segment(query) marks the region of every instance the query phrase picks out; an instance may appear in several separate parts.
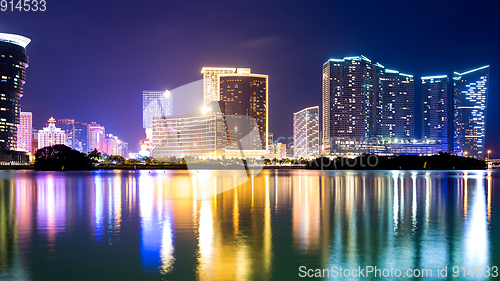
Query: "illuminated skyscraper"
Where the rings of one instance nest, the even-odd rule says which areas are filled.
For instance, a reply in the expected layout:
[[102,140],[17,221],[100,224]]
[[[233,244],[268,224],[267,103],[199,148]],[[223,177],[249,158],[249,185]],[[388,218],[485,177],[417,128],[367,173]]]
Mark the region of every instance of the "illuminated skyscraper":
[[146,138],[152,140],[153,120],[154,117],[164,117],[173,115],[172,98],[170,91],[143,91],[143,127],[146,132]]
[[22,151],[31,152],[32,144],[32,113],[30,112],[20,112],[20,120],[18,129],[17,134],[17,149],[18,151]]
[[294,151],[294,157],[319,156],[319,106],[312,107],[306,108],[298,112],[294,113],[293,120],[293,129]]
[[56,122],[56,120],[55,119],[51,117],[48,122],[48,126],[43,128],[43,129],[38,131],[38,149],[59,144],[67,145],[67,137],[64,130],[60,129],[55,126]]
[[[376,71],[374,77],[376,87],[374,87],[374,98],[376,117],[374,125],[374,135],[379,138],[404,139],[414,138],[414,80],[412,75],[403,74],[393,70],[385,69],[382,71]],[[377,64],[376,69],[384,68],[379,64]]]
[[449,104],[448,93],[449,81],[448,76],[444,75],[436,76],[422,77],[421,95],[422,101],[422,139],[440,140],[442,144],[448,143],[449,116],[448,118],[449,110]]
[[0,153],[4,153],[9,150],[16,150],[17,146],[16,140],[17,138],[17,127],[19,123],[20,105],[20,100],[22,96],[25,80],[25,71],[28,66],[28,58],[25,51],[26,46],[32,41],[28,38],[12,34],[0,33]]
[[462,73],[454,72],[453,81],[454,92],[453,107],[453,152],[456,154],[469,156],[482,159],[484,158],[486,113],[486,104],[488,88],[489,70],[489,66],[485,66]]
[[92,122],[89,126],[88,150],[91,151],[95,149],[96,149],[101,152],[103,152],[104,147],[105,127],[98,124],[95,123],[97,122]]
[[203,67],[201,71],[203,75],[203,87],[204,107],[211,103],[209,102],[215,101],[220,101],[219,95],[220,91],[219,86],[219,74],[232,74],[236,72],[236,68],[216,67]]
[[[220,102],[220,109],[225,121],[226,127],[226,150],[258,150],[263,152],[267,150],[268,120],[268,76],[260,74],[252,74],[249,68],[238,68],[236,73],[230,74],[219,74]],[[258,133],[251,132],[256,128]]]
[[89,135],[89,126],[87,123],[75,122],[74,125],[74,149],[81,152],[87,153],[89,152],[88,145],[89,139],[88,141]]
[[323,132],[323,148],[322,153],[326,154],[340,152],[340,147],[346,144],[373,142],[372,137],[398,139],[407,139],[414,138],[414,76],[387,69],[382,65],[378,63],[373,64],[370,60],[363,56],[355,57],[346,57],[342,59],[331,59],[323,64],[323,98],[322,102]]
[[349,138],[358,140],[371,137],[373,128],[373,69],[372,62],[364,56],[359,56],[355,57],[346,57],[342,59],[331,59],[323,64],[323,97],[322,101],[323,113],[323,143],[325,153],[329,153],[330,149],[334,149],[334,145],[329,142],[338,139],[342,139]]
[[57,126],[63,130],[65,131],[67,139],[67,146],[75,149],[74,142],[75,129],[74,122],[75,124],[74,119],[58,119],[57,122]]

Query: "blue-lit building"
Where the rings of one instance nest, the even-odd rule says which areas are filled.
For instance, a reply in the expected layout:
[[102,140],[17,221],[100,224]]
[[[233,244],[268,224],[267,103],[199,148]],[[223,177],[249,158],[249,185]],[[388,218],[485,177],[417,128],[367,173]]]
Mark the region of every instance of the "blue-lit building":
[[483,159],[485,154],[485,135],[486,113],[486,105],[488,88],[489,70],[489,66],[484,66],[479,68],[461,73],[454,72],[453,81],[453,153],[460,155],[473,157]]
[[412,139],[415,137],[414,132],[414,79],[412,75],[404,74],[394,70],[386,69],[381,64],[377,63],[374,66],[373,79],[374,99],[374,121],[373,128],[374,136],[378,138],[387,138]]
[[142,95],[143,105],[143,127],[145,130],[147,139],[152,140],[153,128],[153,117],[165,117],[173,115],[172,100],[172,96],[171,92],[167,90],[168,91],[143,91]]
[[[422,129],[422,140],[438,140],[443,144],[449,145],[448,137],[450,108],[449,97],[449,78],[445,75],[441,75],[439,76],[433,76],[421,77],[421,91],[422,113],[421,127]],[[450,150],[448,147],[446,151]]]
[[323,87],[322,104],[323,132],[323,150],[326,154],[330,153],[335,149],[335,145],[330,143],[337,139],[349,138],[354,139],[361,139],[370,138],[373,133],[373,75],[372,71],[373,67],[372,62],[367,58],[363,56],[357,56],[355,57],[346,57],[342,59],[331,59],[323,64],[322,89]]
[[412,75],[404,74],[394,70],[387,69],[379,63],[374,63],[364,56],[346,57],[342,59],[331,59],[323,64],[323,98],[322,102],[323,132],[323,154],[335,154],[337,150],[343,150],[339,145],[346,142],[371,142],[371,138],[386,138],[413,140],[415,136],[414,127],[414,79]]

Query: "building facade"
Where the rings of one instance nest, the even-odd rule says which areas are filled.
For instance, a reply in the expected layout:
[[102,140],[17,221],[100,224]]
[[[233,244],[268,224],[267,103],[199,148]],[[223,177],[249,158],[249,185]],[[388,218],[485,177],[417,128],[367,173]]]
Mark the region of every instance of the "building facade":
[[427,140],[440,140],[441,143],[448,145],[448,138],[450,105],[449,100],[449,78],[445,74],[440,76],[435,76],[421,77],[421,95],[422,117],[422,139]]
[[74,123],[75,123],[73,119],[58,119],[57,122],[57,127],[58,127],[65,131],[67,139],[66,143],[68,147],[75,148],[74,143],[75,130]]
[[143,107],[143,127],[145,130],[147,139],[152,139],[153,118],[158,117],[164,117],[173,115],[173,109],[172,94],[168,91],[143,91],[142,95]]
[[38,131],[38,149],[59,144],[67,145],[67,137],[64,130],[56,127],[56,120],[51,117],[48,121],[48,126],[43,128],[43,129]]
[[297,157],[319,156],[319,106],[312,107],[306,108],[298,112],[294,113],[293,118],[293,125],[294,157],[299,158]]
[[200,112],[199,114],[174,117],[158,117],[153,119],[153,144],[154,148],[152,151],[151,156],[157,159],[167,159],[171,157],[185,157],[216,158],[224,155],[224,145],[225,141],[224,136],[224,122],[220,112],[212,111],[204,114]]
[[89,152],[88,146],[89,130],[89,126],[87,123],[75,122],[74,125],[74,149],[80,152],[87,153]]
[[485,66],[468,71],[462,73],[454,72],[453,79],[453,153],[460,155],[475,157],[475,158],[484,159],[485,142],[486,108],[489,74],[489,66]]
[[100,125],[95,122],[91,122],[89,125],[88,151],[92,151],[96,149],[101,152],[103,151],[104,147],[105,127]]
[[361,139],[372,137],[373,123],[373,69],[372,62],[364,56],[358,56],[356,57],[346,57],[342,59],[331,59],[323,64],[322,94],[323,140],[324,150],[328,153],[334,149],[334,144],[331,143],[333,139],[340,139],[344,138]]
[[17,130],[19,122],[20,112],[20,100],[22,96],[23,90],[26,79],[25,72],[28,65],[28,59],[25,48],[31,41],[30,39],[22,36],[12,34],[0,33],[0,153],[4,153],[8,151],[17,149]]
[[412,139],[415,137],[414,128],[415,117],[414,108],[414,79],[412,75],[404,74],[394,70],[384,69],[384,72],[379,69],[384,67],[377,63],[374,79],[374,108],[376,117],[374,121],[374,137],[381,138]]
[[218,74],[220,92],[219,96],[220,102],[220,109],[225,121],[226,141],[226,150],[261,150],[263,155],[267,149],[268,124],[268,76],[260,74],[252,74],[249,68],[238,68],[235,74]]
[[104,147],[103,152],[108,155],[118,155],[118,145],[119,141],[118,137],[111,134],[109,134],[105,136],[104,143]]
[[32,147],[32,113],[30,112],[20,112],[20,118],[19,125],[17,133],[17,150],[19,151],[23,151],[31,153]]
[[201,71],[203,78],[203,97],[204,101],[203,105],[205,106],[209,105],[213,101],[220,101],[219,95],[220,91],[219,84],[219,74],[232,74],[236,72],[236,68],[226,67],[203,67]]

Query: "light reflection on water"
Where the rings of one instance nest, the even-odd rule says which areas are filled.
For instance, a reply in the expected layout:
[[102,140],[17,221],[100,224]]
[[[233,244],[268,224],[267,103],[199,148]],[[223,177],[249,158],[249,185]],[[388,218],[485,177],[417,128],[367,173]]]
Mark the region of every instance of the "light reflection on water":
[[191,174],[187,171],[111,171],[54,173],[44,172],[0,171],[0,280],[182,280],[234,280],[299,279],[299,267],[318,268],[372,266],[404,269],[427,268],[435,270],[448,266],[450,276],[452,267],[489,266],[500,265],[497,253],[499,221],[495,211],[495,202],[499,201],[500,173],[479,171],[455,172],[388,171],[378,172],[334,171],[266,171],[235,189],[230,188],[246,181],[245,175],[206,171]]

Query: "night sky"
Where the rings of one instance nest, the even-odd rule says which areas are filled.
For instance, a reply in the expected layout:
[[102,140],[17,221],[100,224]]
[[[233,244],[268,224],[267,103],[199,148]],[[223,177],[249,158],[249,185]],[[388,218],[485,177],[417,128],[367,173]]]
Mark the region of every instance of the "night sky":
[[[33,39],[27,50],[30,59],[21,110],[33,112],[34,128],[41,129],[49,117],[74,119],[80,122],[96,122],[106,127],[106,133],[111,133],[128,142],[130,151],[135,152],[138,148],[138,142],[145,137],[142,127],[142,90],[172,89],[202,78],[200,70],[205,66],[250,67],[253,73],[269,74],[269,130],[276,137],[292,137],[292,113],[309,106],[321,105],[322,64],[330,58],[362,55],[389,68],[418,77],[461,72],[490,64],[486,147],[494,152],[490,156],[500,158],[500,110],[495,109],[500,102],[499,87],[500,69],[500,1],[351,1],[143,1],[109,1],[47,0],[47,12],[0,12],[0,32],[19,34]],[[417,137],[420,129],[420,105],[416,103]],[[420,82],[416,79],[416,97],[420,97]]]

